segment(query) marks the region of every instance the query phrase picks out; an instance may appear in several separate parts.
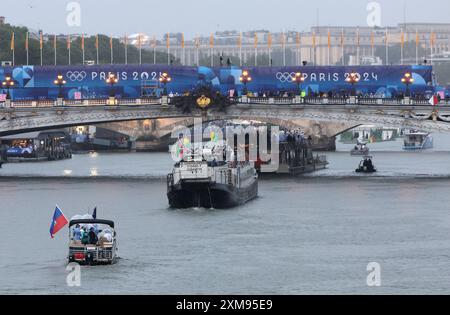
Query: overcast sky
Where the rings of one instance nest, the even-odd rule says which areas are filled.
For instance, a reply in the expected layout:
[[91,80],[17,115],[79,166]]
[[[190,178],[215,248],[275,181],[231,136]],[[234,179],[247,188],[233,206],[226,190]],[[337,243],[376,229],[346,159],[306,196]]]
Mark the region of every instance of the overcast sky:
[[[373,1],[365,0],[225,0],[220,1],[214,0],[88,0],[70,1],[66,0],[14,0],[0,7],[0,14],[6,17],[8,22],[18,25],[28,26],[34,29],[43,29],[48,33],[102,33],[116,36],[142,32],[160,37],[166,32],[183,31],[187,38],[222,30],[237,30],[266,29],[273,31],[292,30],[307,30],[319,21],[319,25],[367,25],[367,4]],[[433,22],[450,23],[450,0],[377,0],[381,7],[381,26],[395,25],[404,21],[404,8],[406,3],[406,18],[408,22]],[[67,5],[72,2],[79,2],[81,10],[81,26],[69,26],[66,21],[68,14]]]

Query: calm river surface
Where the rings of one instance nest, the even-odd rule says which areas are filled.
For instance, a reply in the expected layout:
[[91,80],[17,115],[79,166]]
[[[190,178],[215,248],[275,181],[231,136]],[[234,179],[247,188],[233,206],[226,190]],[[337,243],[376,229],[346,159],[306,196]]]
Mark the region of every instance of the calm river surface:
[[[163,153],[97,154],[75,155],[72,160],[41,163],[6,164],[0,171],[0,294],[95,293],[208,294],[309,294],[360,293],[364,294],[401,293],[450,294],[450,134],[435,135],[435,150],[416,153],[401,152],[401,141],[370,145],[375,164],[379,171],[376,176],[360,176],[353,173],[360,159],[349,155],[350,145],[338,145],[338,152],[328,154],[330,169],[300,178],[261,178],[260,183],[260,197],[244,206],[226,211],[200,209],[170,210],[167,203],[165,177],[172,165],[169,155]],[[59,205],[68,217],[86,212],[97,205],[99,218],[113,219],[117,226],[120,261],[115,266],[83,267],[81,288],[73,288],[66,285],[67,228],[60,232],[55,239],[50,239],[48,231],[55,204]],[[374,261],[381,265],[381,287],[367,287],[367,264]]]

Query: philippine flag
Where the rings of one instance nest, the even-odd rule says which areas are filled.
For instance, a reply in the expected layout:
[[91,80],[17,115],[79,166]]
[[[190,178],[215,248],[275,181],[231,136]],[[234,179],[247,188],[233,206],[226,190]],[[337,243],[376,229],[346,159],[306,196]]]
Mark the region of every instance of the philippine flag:
[[54,238],[54,235],[58,232],[67,224],[68,224],[68,221],[64,215],[61,210],[57,205],[53,216],[52,224],[51,222],[50,232],[51,238]]

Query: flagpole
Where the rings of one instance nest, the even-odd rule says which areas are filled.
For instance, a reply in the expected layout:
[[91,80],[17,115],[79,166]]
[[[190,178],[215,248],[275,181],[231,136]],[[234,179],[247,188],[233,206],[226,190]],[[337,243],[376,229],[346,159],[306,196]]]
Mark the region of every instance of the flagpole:
[[401,65],[405,64],[404,63],[404,32],[402,27],[401,32]]
[[84,66],[85,64],[85,43],[84,34],[82,34],[82,44],[81,42],[82,46],[82,60]]
[[239,56],[240,62],[240,66],[241,68],[243,64],[242,59],[242,32],[240,32],[239,39]]
[[299,35],[299,65],[302,65],[303,60],[302,51],[302,38],[300,32]]
[[153,41],[153,62],[155,66],[156,64],[156,39],[154,36]]
[[167,64],[170,65],[170,35],[171,34],[167,33],[166,43],[167,51]]
[[40,35],[40,65],[43,66],[43,34],[41,30]]
[[345,66],[345,56],[344,39],[344,30],[342,27],[341,32],[341,47],[342,61],[342,65]]
[[200,39],[196,38],[196,65],[199,66],[199,40]]
[[317,64],[316,45],[316,34],[314,30],[313,33],[313,40],[312,38],[313,42],[312,44],[313,46],[313,58],[314,66],[318,65]]
[[16,41],[15,36],[13,31],[11,38],[11,47],[13,63],[13,68],[16,64],[16,55],[15,51],[16,47],[14,46],[16,46],[15,41],[15,39]]
[[374,50],[374,33],[372,29],[371,34],[371,55],[373,59],[375,57]]
[[67,40],[68,56],[68,64],[71,65],[71,42],[70,35],[68,35]]
[[255,67],[257,67],[258,48],[257,50],[258,41],[257,34],[255,33],[254,43],[255,47],[254,46],[255,50]]
[[142,45],[141,34],[139,34],[138,39],[139,55],[139,64],[142,64]]
[[283,53],[283,66],[286,67],[286,51],[285,34],[283,30],[282,37]]
[[420,64],[419,63],[419,38],[418,29],[416,29],[416,65]]
[[389,65],[389,55],[388,40],[388,29],[386,29],[385,38],[385,42],[386,58],[386,65]]
[[128,37],[126,33],[125,35],[125,39],[124,37],[125,43],[125,63],[127,66],[128,62]]
[[433,64],[433,54],[434,38],[434,31],[432,30],[430,37],[430,60],[432,66]]
[[113,47],[113,39],[114,38],[110,37],[110,56],[111,66],[114,62]]
[[29,65],[29,32],[27,32],[26,35],[26,64]]
[[96,56],[97,66],[99,63],[99,37],[97,33],[96,38]]
[[182,33],[181,47],[182,51],[181,62],[182,65],[186,65],[186,61],[185,46],[184,33]]
[[328,29],[328,57],[327,55],[328,66],[330,66],[331,62],[331,38],[330,29]]
[[210,41],[210,51],[211,63],[211,67],[214,67],[214,54],[213,56],[214,50],[214,36],[215,35],[211,34]]
[[54,36],[54,63],[56,67],[57,64],[57,39],[55,34]]
[[360,31],[358,27],[357,32],[357,65],[360,65]]

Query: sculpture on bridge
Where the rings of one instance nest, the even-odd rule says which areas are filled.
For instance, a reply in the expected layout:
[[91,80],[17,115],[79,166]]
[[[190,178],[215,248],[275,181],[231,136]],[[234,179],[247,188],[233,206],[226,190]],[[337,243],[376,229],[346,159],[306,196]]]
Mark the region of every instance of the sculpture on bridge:
[[188,92],[181,96],[177,96],[172,99],[172,104],[176,107],[182,110],[185,115],[191,113],[194,108],[199,107],[205,111],[210,108],[214,108],[221,112],[226,112],[227,107],[237,103],[236,99],[222,95],[219,91],[214,92],[210,87],[202,86],[193,91]]

